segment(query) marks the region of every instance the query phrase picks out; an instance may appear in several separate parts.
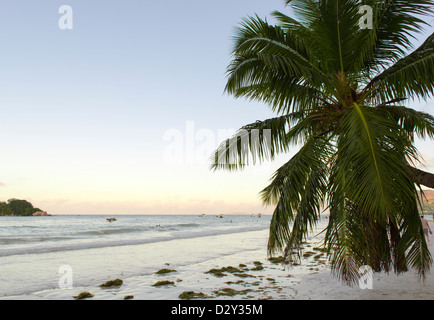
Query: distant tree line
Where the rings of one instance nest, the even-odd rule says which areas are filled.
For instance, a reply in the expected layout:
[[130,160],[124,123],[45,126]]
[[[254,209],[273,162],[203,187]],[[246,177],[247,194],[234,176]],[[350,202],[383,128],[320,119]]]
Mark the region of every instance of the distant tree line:
[[25,200],[21,200],[13,198],[8,200],[6,201],[8,202],[0,201],[0,215],[7,216],[31,216],[35,213],[43,210],[33,207],[33,205],[29,202]]

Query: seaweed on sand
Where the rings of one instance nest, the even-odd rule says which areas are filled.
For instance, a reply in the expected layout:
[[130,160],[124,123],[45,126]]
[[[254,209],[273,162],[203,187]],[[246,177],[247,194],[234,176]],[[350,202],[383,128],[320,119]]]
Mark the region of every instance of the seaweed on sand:
[[251,289],[237,290],[230,288],[224,288],[219,290],[214,291],[212,292],[216,294],[216,296],[232,296],[230,297],[237,295],[244,295],[248,293],[249,292],[254,291]]
[[252,277],[250,278],[254,278],[257,277],[246,273],[234,273],[235,276],[243,278]]
[[289,263],[284,257],[280,256],[278,257],[271,257],[268,259],[271,263],[275,264],[282,263],[287,264]]
[[303,257],[306,258],[310,257],[316,254],[317,253],[310,251],[306,251],[308,252],[303,253]]
[[227,275],[223,272],[236,273],[240,273],[245,272],[237,268],[231,266],[225,267],[218,269],[214,268],[204,273],[208,273],[212,274],[217,277],[222,277]]
[[155,273],[158,274],[165,274],[173,272],[176,272],[176,270],[164,268],[164,269],[159,270]]
[[114,279],[116,280],[111,280],[106,282],[106,283],[101,284],[100,287],[117,287],[122,285],[123,284],[123,280],[119,279]]
[[197,293],[193,291],[183,291],[179,296],[179,298],[184,300],[197,299],[201,299],[214,298],[211,296],[209,296],[201,292]]
[[261,265],[256,265],[255,267],[250,269],[252,271],[259,271],[264,269],[265,268]]
[[81,292],[79,295],[75,296],[72,297],[76,299],[76,300],[80,300],[82,299],[94,297],[94,295],[88,292]]
[[159,281],[152,285],[155,286],[153,287],[168,285],[175,285],[173,281],[163,280],[164,281]]

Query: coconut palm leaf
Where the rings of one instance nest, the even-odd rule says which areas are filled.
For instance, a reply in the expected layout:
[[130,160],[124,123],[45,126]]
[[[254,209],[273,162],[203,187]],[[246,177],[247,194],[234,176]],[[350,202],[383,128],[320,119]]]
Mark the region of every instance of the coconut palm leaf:
[[434,81],[434,34],[432,34],[416,51],[401,59],[392,66],[377,76],[366,86],[365,90],[370,98],[377,104],[399,97],[420,98],[427,98],[433,95],[434,91],[433,85]]
[[225,91],[237,97],[244,97],[267,102],[278,113],[287,113],[291,110],[298,111],[322,102],[326,99],[318,88],[329,81],[317,66],[317,61],[311,59],[309,54],[305,49],[304,40],[291,32],[285,32],[279,27],[270,26],[267,22],[257,17],[244,20],[238,32],[235,42],[234,58],[228,69],[229,76]]
[[[234,136],[222,142],[218,149],[214,153],[211,158],[212,164],[211,168],[214,170],[221,169],[233,170],[242,169],[247,165],[258,162],[262,162],[266,160],[273,160],[278,153],[289,151],[289,142],[293,139],[298,140],[301,136],[305,128],[300,126],[290,129],[296,120],[302,118],[303,114],[299,112],[262,121],[258,121],[254,123],[244,126],[236,132]],[[288,131],[292,132],[292,136],[288,135]],[[300,131],[296,131],[295,128],[300,128]]]
[[427,23],[421,18],[425,15],[432,15],[432,1],[385,0],[381,1],[373,0],[369,0],[362,3],[369,6],[373,9],[373,29],[364,31],[369,36],[365,42],[359,42],[362,46],[362,51],[372,52],[372,55],[368,55],[364,65],[375,71],[387,68],[390,64],[404,57],[407,51],[412,48],[411,38],[414,38],[414,34],[420,32]]
[[434,117],[429,114],[423,112],[417,111],[413,109],[402,106],[392,106],[385,105],[377,107],[377,108],[381,109],[381,113],[385,112],[389,113],[392,118],[398,123],[401,128],[407,132],[413,142],[415,135],[421,139],[429,138],[432,139],[434,138]]
[[277,204],[270,226],[270,236],[268,245],[268,249],[271,254],[284,249],[288,246],[292,247],[300,243],[303,237],[314,227],[324,205],[326,187],[327,185],[327,163],[332,152],[333,148],[328,139],[320,137],[311,136],[306,142],[299,152],[280,168],[275,173],[269,186],[262,191],[261,193],[264,204]]
[[338,145],[341,170],[340,169],[338,178],[341,182],[357,188],[350,188],[349,192],[352,198],[356,198],[361,210],[372,213],[374,218],[384,220],[386,212],[394,210],[395,206],[394,200],[396,196],[391,180],[398,184],[403,183],[396,188],[402,190],[404,194],[411,191],[403,179],[398,179],[402,175],[407,175],[407,163],[403,160],[407,158],[412,159],[417,157],[417,151],[407,137],[394,122],[387,118],[380,117],[376,112],[372,112],[373,108],[361,106],[354,103],[354,107],[347,111],[345,117],[341,119],[341,124]]

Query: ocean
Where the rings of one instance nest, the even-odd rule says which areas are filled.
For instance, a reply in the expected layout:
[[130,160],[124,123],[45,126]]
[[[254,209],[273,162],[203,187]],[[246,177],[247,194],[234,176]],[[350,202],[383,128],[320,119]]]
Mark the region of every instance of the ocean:
[[[93,215],[59,215],[48,217],[0,217],[0,297],[23,296],[43,290],[51,290],[59,287],[59,280],[65,270],[71,270],[73,274],[74,286],[88,286],[109,279],[149,275],[169,264],[177,267],[200,263],[213,258],[240,253],[244,251],[262,249],[266,247],[266,240],[263,236],[259,237],[257,231],[267,231],[271,216],[255,217],[239,215],[223,216],[207,215],[203,217],[196,215],[119,215],[115,216]],[[110,222],[106,219],[116,217],[116,221]],[[242,236],[250,232],[252,237]]]

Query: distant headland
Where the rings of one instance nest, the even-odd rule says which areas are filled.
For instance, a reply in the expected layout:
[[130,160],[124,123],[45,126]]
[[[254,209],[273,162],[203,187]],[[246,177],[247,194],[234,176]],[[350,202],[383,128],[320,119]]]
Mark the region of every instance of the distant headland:
[[45,211],[38,208],[33,207],[31,203],[25,200],[23,200],[13,198],[6,201],[8,202],[0,201],[0,216],[52,216]]

